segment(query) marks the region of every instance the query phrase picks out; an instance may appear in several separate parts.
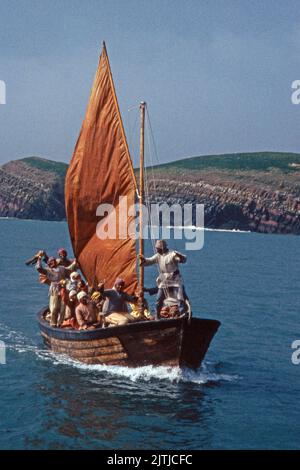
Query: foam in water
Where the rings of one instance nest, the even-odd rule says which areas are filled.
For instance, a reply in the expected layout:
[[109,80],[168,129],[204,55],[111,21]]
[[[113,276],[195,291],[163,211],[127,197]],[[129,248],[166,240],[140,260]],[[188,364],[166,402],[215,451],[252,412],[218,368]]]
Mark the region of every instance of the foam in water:
[[133,382],[143,381],[148,382],[152,380],[165,380],[173,383],[186,382],[195,383],[200,385],[212,382],[233,381],[237,379],[237,376],[228,375],[214,372],[214,364],[203,363],[201,367],[196,371],[186,368],[148,365],[134,368],[121,366],[93,365],[84,364],[74,360],[64,355],[56,354],[49,350],[45,349],[40,349],[31,341],[21,333],[10,329],[7,325],[0,324],[1,337],[7,342],[7,348],[15,351],[19,353],[35,353],[40,360],[50,361],[53,365],[75,367],[88,373],[92,372],[94,377],[95,373],[104,374],[108,374],[112,376],[122,377]]
[[[253,233],[249,230],[231,229],[226,229],[210,228],[202,227],[191,225],[167,225],[163,228],[170,229],[175,231],[177,230],[181,230],[204,231],[219,232],[240,233]],[[152,224],[152,228],[157,228],[161,229],[161,226],[153,225]]]
[[143,381],[148,382],[152,380],[166,380],[173,383],[188,382],[199,384],[199,385],[211,382],[216,382],[227,381],[231,382],[237,380],[238,376],[217,373],[210,370],[213,365],[204,364],[196,371],[186,368],[148,365],[134,368],[130,367],[117,366],[99,365],[90,365],[81,363],[63,355],[57,355],[50,351],[45,351],[37,350],[36,352],[39,358],[43,360],[50,360],[53,364],[70,366],[75,367],[83,371],[95,373],[103,374],[108,374],[113,376],[124,377],[132,382]]

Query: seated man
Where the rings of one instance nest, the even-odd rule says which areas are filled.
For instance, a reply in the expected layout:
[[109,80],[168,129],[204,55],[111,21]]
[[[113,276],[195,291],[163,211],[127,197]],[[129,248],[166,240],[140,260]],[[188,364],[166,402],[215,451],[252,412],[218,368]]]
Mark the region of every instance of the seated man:
[[137,301],[137,296],[127,294],[124,290],[125,286],[125,281],[121,278],[117,278],[114,285],[113,289],[103,290],[102,293],[105,300],[102,311],[105,316],[105,321],[110,324],[119,325],[123,325],[131,321],[134,321],[134,319],[128,312],[127,302],[131,302],[133,303]]
[[149,306],[146,300],[144,298],[144,306],[143,315],[141,312],[139,308],[137,303],[130,303],[129,305],[131,309],[131,310],[130,314],[137,320],[154,320],[154,318],[151,314],[151,312],[149,308]]
[[86,292],[82,291],[78,293],[77,298],[79,303],[75,310],[76,319],[80,330],[84,330],[88,329],[95,328],[99,325],[97,317],[97,312],[94,305],[90,301],[89,303],[89,298]]
[[91,302],[94,306],[97,314],[97,318],[100,325],[104,327],[105,327],[105,318],[103,313],[102,310],[104,302],[104,300],[102,294],[98,291],[96,291],[92,293],[91,298]]

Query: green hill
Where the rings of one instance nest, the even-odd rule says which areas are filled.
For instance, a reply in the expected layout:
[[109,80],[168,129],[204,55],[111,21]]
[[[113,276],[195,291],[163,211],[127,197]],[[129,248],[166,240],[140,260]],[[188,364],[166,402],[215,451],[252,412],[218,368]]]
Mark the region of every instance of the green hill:
[[66,163],[54,161],[38,157],[32,156],[33,157],[28,157],[18,160],[21,162],[25,163],[25,164],[37,169],[44,171],[49,171],[53,173],[56,173],[58,176],[65,177],[68,167]]
[[[299,171],[300,167],[300,154],[296,153],[272,152],[254,152],[252,153],[240,153],[196,156],[161,164],[154,167],[156,170],[171,169],[198,170],[216,169],[217,170],[247,171],[268,172],[275,169],[286,174],[292,174]],[[19,161],[37,169],[54,173],[61,177],[65,177],[68,166],[66,163],[54,161],[38,157],[33,156],[20,159]]]
[[263,171],[270,171],[273,169],[277,169],[284,173],[293,173],[300,170],[300,154],[296,153],[270,152],[255,152],[251,153],[241,153],[199,156],[187,158],[160,165],[156,166],[157,169],[172,168],[198,170],[213,168],[220,170],[234,170],[245,171],[250,170]]

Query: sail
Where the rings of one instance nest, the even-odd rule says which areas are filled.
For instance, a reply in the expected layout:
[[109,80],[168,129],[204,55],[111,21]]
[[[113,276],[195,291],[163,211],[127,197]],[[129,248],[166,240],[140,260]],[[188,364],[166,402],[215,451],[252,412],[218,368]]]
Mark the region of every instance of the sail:
[[[105,280],[105,288],[112,288],[116,277],[123,277],[126,283],[126,290],[131,291],[137,287],[136,262],[136,248],[134,239],[126,235],[119,238],[119,218],[120,212],[119,197],[126,197],[128,208],[135,203],[136,182],[135,177],[116,96],[106,49],[104,44],[82,127],[66,177],[65,190],[66,211],[69,229],[74,252],[83,273],[90,285],[100,282]],[[100,204],[110,204],[115,208],[116,224],[116,238],[101,239],[97,234],[97,228],[104,231],[112,214],[100,217],[96,215],[97,209]],[[132,217],[125,215],[127,219],[127,227],[132,221]]]

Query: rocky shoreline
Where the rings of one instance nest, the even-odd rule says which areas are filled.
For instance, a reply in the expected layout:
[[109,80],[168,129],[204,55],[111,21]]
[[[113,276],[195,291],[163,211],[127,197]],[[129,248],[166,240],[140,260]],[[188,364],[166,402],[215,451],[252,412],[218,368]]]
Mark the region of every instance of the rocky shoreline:
[[[283,234],[300,234],[300,177],[299,168],[295,167],[293,172],[285,175],[277,171],[259,172],[251,170],[237,171],[216,168],[194,169],[176,167],[175,161],[173,165],[155,169],[149,181],[149,194],[151,202],[166,203],[171,205],[175,203],[204,204],[205,212],[205,227],[209,228]],[[59,221],[65,219],[64,196],[64,177],[67,170],[66,164],[33,157],[7,163],[0,168],[0,217],[8,217]]]
[[[204,204],[205,218],[205,227],[209,228],[250,231],[264,233],[295,234],[300,234],[300,199],[294,198],[289,193],[259,189],[253,189],[239,185],[212,185],[202,181],[195,183],[183,183],[176,181],[156,180],[156,193],[159,197],[154,197],[153,191],[150,191],[152,202],[166,202],[170,204],[178,203],[185,204]],[[195,217],[192,222],[195,223]]]
[[29,165],[24,160],[8,162],[0,168],[0,216],[27,219],[54,220],[61,220],[65,219],[64,195],[64,178],[54,172],[42,170]]

